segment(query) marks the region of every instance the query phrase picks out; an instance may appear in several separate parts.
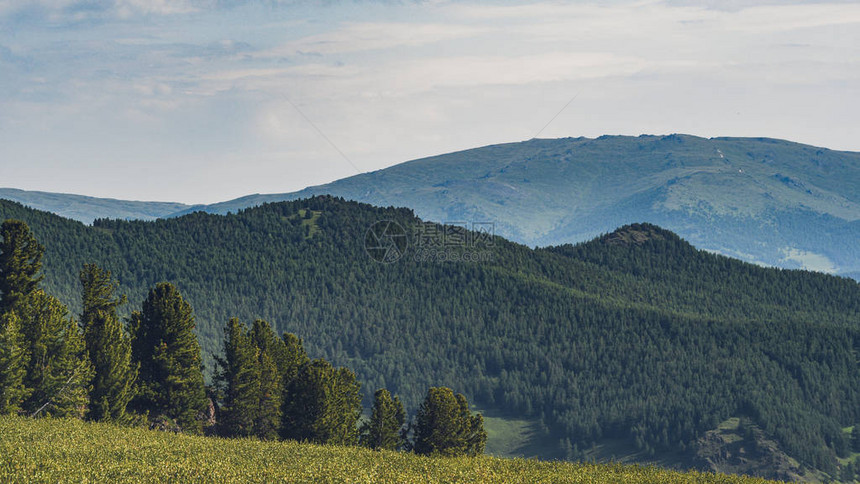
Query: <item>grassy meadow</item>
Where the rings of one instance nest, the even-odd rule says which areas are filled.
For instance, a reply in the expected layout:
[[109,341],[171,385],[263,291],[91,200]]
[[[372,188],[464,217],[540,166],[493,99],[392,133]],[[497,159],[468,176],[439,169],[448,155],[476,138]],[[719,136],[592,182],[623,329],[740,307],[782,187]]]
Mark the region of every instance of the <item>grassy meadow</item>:
[[35,420],[16,417],[1,417],[0,422],[0,482],[69,482],[92,483],[115,482],[285,482],[374,483],[378,482],[423,483],[433,482],[498,483],[765,483],[762,479],[691,472],[685,473],[635,466],[577,464],[520,459],[505,459],[486,456],[475,458],[428,458],[405,453],[379,452],[358,448],[318,446],[291,442],[266,442],[190,436],[70,420]]

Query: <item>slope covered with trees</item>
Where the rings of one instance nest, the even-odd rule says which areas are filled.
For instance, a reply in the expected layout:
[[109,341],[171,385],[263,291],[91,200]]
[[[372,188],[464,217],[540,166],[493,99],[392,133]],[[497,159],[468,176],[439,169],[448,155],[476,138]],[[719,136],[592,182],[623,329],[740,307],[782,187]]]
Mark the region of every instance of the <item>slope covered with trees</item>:
[[[859,420],[860,289],[856,282],[815,273],[762,268],[696,250],[673,234],[652,226],[630,226],[584,245],[535,250],[497,238],[484,238],[480,244],[443,246],[447,260],[416,260],[414,247],[394,264],[379,264],[363,249],[368,228],[379,220],[391,220],[408,229],[423,226],[410,210],[373,207],[326,197],[267,205],[226,216],[197,213],[176,219],[147,222],[98,221],[91,227],[0,201],[0,218],[24,219],[49,250],[44,257],[45,286],[73,307],[81,292],[76,278],[84,262],[95,262],[111,271],[131,300],[144,300],[148,289],[164,279],[176,285],[195,309],[198,338],[206,358],[222,353],[224,323],[234,316],[244,320],[266,319],[280,332],[287,331],[301,337],[309,353],[353,369],[362,385],[367,407],[376,388],[386,388],[400,397],[407,408],[416,408],[430,386],[450,386],[483,406],[541,418],[562,449],[580,449],[607,438],[626,439],[647,453],[690,450],[702,434],[730,416],[750,417],[805,465],[835,473],[837,454],[846,454],[851,441],[841,430]],[[472,262],[451,261],[471,251],[485,255]]]
[[198,211],[225,214],[261,204],[328,194],[379,206],[397,205],[412,208],[423,219],[437,221],[495,221],[497,233],[511,240],[533,246],[585,241],[625,224],[647,221],[672,230],[699,247],[749,261],[787,268],[804,268],[841,274],[860,280],[860,191],[860,153],[838,151],[771,138],[705,138],[680,134],[661,136],[602,136],[598,138],[537,139],[482,147],[410,161],[291,193],[249,195],[215,204],[188,206],[148,202],[133,202],[5,189],[0,189],[1,197],[88,223],[97,218],[147,219],[180,215]]
[[[69,310],[41,290],[41,258],[45,251],[24,221],[9,219],[0,224],[0,379],[0,415],[58,416],[124,424],[147,425],[154,429],[200,434],[203,430],[228,437],[255,437],[262,440],[282,439],[346,446],[361,444],[374,449],[411,450],[423,455],[482,455],[486,439],[482,416],[472,416],[466,397],[447,388],[432,388],[418,413],[413,446],[400,399],[380,388],[370,420],[359,426],[362,413],[360,383],[348,368],[337,369],[324,359],[309,360],[300,339],[287,332],[279,339],[269,323],[258,319],[250,329],[233,317],[225,327],[223,356],[215,358],[220,368],[214,387],[205,388],[192,308],[171,283],[160,283],[150,290],[141,311],[132,312],[127,329],[119,320],[116,308],[127,301],[125,295],[117,297],[111,274],[94,264],[85,264],[79,275],[83,288],[81,322],[64,318],[61,329],[43,324],[51,319],[40,312],[43,299],[60,308],[55,312],[65,316]],[[432,396],[447,392],[451,400],[446,406]]]
[[860,278],[860,210],[860,153],[838,151],[770,138],[708,138],[679,134],[663,136],[603,136],[595,138],[534,139],[522,142],[493,145],[410,161],[292,193],[252,195],[211,205],[190,207],[180,214],[201,209],[213,213],[225,213],[265,203],[328,194],[379,206],[397,205],[412,208],[421,218],[436,221],[496,221],[498,233],[514,241],[536,246],[585,241],[625,224],[646,221],[670,229],[700,247],[749,261],[787,268],[807,268]]

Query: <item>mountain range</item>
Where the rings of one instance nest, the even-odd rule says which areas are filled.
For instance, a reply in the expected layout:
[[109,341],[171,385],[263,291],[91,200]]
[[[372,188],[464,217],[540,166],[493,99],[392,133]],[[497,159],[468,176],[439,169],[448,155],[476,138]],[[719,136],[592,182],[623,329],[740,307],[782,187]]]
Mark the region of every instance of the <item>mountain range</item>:
[[407,206],[424,219],[440,222],[491,223],[497,235],[535,247],[584,241],[628,223],[651,222],[673,231],[700,248],[760,264],[788,268],[802,268],[859,278],[860,270],[860,153],[836,151],[769,138],[706,138],[675,134],[666,136],[604,136],[597,138],[541,139],[489,146],[416,160],[291,193],[252,195],[209,205],[121,201],[78,196],[0,189],[0,197],[91,224],[94,218],[149,219],[177,216],[197,211],[223,214],[266,203],[328,194],[380,206]]

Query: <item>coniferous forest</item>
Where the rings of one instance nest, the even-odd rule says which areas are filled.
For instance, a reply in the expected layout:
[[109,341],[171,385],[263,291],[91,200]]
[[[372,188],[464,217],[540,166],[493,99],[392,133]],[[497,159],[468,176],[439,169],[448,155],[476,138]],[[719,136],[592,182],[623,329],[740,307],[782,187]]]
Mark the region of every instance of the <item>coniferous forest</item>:
[[[266,205],[225,216],[196,213],[175,219],[141,222],[98,220],[91,227],[0,200],[0,220],[23,220],[33,232],[31,241],[23,224],[7,223],[17,236],[3,236],[1,267],[11,267],[23,276],[1,278],[3,392],[0,408],[5,412],[43,412],[104,420],[142,419],[193,432],[202,431],[201,415],[213,414],[225,435],[283,438],[457,454],[483,452],[481,419],[470,414],[466,402],[540,419],[564,447],[581,449],[607,438],[625,439],[648,453],[689,450],[703,434],[731,416],[751,420],[804,465],[835,474],[838,457],[851,452],[852,438],[841,430],[860,419],[860,287],[855,281],[814,273],[763,268],[697,250],[673,234],[646,224],[629,226],[583,245],[532,249],[495,237],[484,240],[481,250],[491,256],[478,261],[420,261],[407,256],[391,264],[380,264],[364,252],[367,229],[380,220],[392,220],[407,228],[421,225],[410,210],[374,207],[327,197]],[[427,441],[420,422],[436,422],[454,441]],[[47,372],[39,355],[59,355]],[[362,400],[371,415],[359,426]],[[411,439],[400,434],[413,421]],[[10,243],[22,248],[10,260]],[[42,260],[41,268],[17,262]]]
[[[346,368],[335,368],[325,359],[310,360],[296,336],[285,332],[280,339],[266,321],[256,320],[250,329],[233,317],[225,326],[223,357],[215,357],[220,370],[208,393],[204,383],[201,353],[196,335],[193,309],[171,283],[160,283],[150,290],[141,310],[132,312],[125,330],[117,315],[117,307],[127,302],[126,296],[115,296],[116,284],[109,271],[87,263],[80,272],[82,312],[79,323],[62,303],[40,289],[42,257],[45,250],[22,220],[8,219],[0,227],[0,414],[70,417],[119,424],[146,425],[153,429],[199,434],[205,431],[228,437],[255,437],[265,441],[279,439],[344,446],[361,444],[374,449],[411,450],[424,455],[477,455],[483,453],[486,436],[480,415],[472,416],[466,397],[447,388],[430,388],[414,425],[406,425],[404,407],[384,389],[378,390],[370,419],[358,425],[362,413],[360,387],[353,372]],[[408,437],[413,430],[415,445]]]

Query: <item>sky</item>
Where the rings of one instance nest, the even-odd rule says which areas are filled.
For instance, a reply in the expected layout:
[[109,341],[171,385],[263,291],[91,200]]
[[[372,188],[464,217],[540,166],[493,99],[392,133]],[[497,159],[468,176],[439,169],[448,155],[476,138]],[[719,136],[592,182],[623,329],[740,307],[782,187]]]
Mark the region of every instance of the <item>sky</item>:
[[125,199],[210,203],[253,193],[284,193],[427,156],[493,144],[538,138],[683,133],[705,136],[770,136],[841,150],[860,151],[860,3],[709,1],[516,2],[426,1],[44,0],[0,0],[0,186]]

